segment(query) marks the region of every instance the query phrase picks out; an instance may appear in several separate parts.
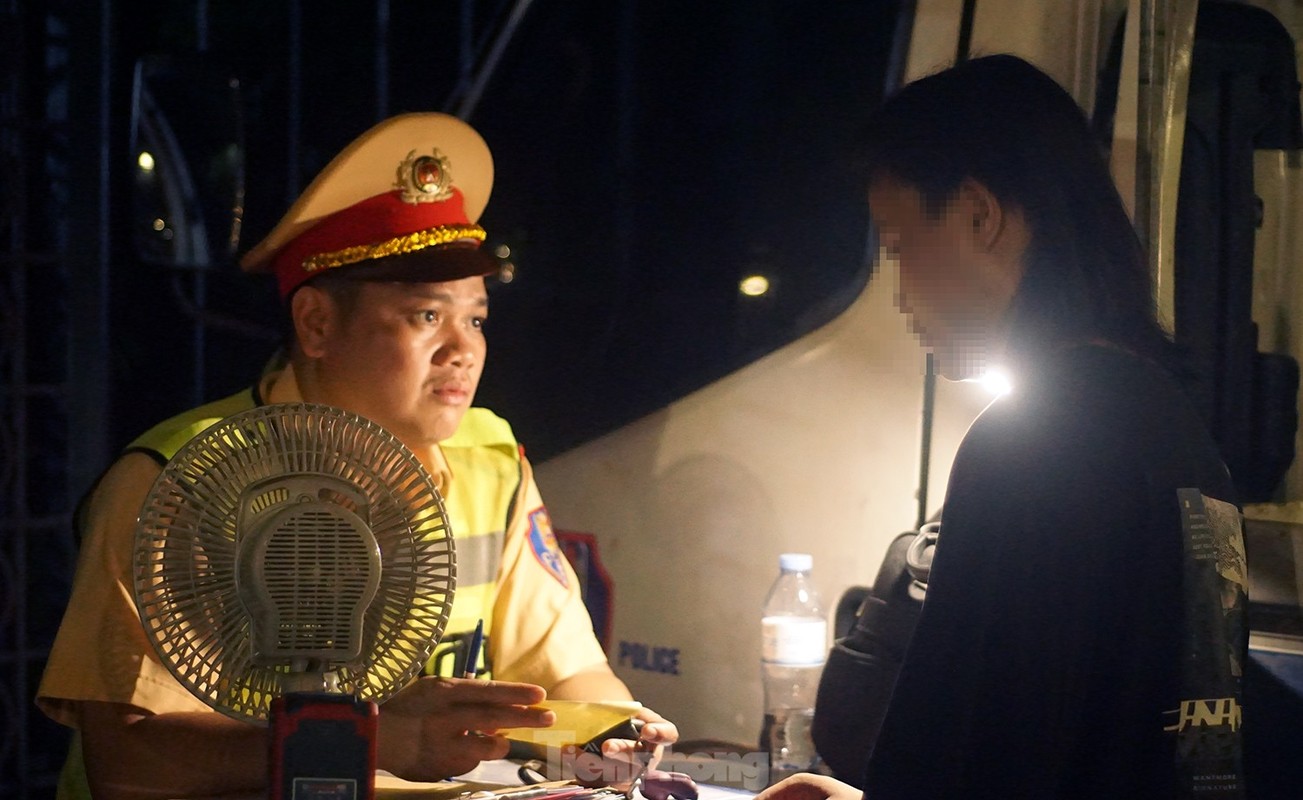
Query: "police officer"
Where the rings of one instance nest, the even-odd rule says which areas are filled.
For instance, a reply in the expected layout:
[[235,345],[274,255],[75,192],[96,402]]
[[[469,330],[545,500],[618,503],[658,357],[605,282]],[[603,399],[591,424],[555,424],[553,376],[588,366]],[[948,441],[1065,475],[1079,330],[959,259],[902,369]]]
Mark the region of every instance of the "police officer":
[[[304,401],[331,404],[370,418],[397,436],[427,468],[444,498],[456,538],[459,579],[448,629],[453,640],[483,620],[493,681],[430,676],[418,680],[383,705],[379,720],[378,765],[404,778],[433,779],[455,775],[507,752],[505,739],[476,731],[550,725],[553,713],[530,707],[547,696],[560,699],[618,700],[632,697],[596,642],[575,575],[559,550],[531,470],[506,421],[472,403],[485,361],[488,302],[484,279],[497,265],[480,247],[485,232],[475,223],[488,200],[494,170],[488,149],[475,130],[452,116],[426,113],[391,117],[357,138],[322,171],[265,239],[241,259],[246,271],[273,272],[292,325],[287,359],[249,390],[165,421],[137,439],[101,479],[89,499],[73,593],[37,696],[44,712],[81,733],[64,773],[61,797],[85,796],[87,778],[97,797],[198,795],[256,787],[266,780],[265,732],[214,712],[175,681],[146,640],[132,598],[131,550],[136,516],[162,465],[193,435],[230,414],[264,403]],[[653,745],[676,740],[675,726],[644,708],[642,738]],[[610,755],[633,749],[635,742],[608,742]],[[432,668],[454,660],[436,657]]]

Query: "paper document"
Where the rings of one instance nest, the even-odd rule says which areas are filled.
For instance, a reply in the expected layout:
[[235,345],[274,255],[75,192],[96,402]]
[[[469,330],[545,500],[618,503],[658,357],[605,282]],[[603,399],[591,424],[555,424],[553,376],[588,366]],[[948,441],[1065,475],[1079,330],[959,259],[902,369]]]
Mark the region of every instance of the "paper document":
[[556,716],[556,723],[548,728],[514,728],[500,730],[499,734],[509,739],[533,744],[548,745],[582,744],[628,720],[643,707],[636,701],[607,701],[603,702],[556,700],[544,700],[539,706],[553,711]]

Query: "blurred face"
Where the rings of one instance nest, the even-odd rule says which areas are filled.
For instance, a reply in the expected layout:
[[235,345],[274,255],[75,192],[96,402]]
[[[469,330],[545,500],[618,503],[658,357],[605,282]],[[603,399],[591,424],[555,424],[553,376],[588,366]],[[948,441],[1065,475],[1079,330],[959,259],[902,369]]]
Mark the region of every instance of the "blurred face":
[[301,385],[306,400],[336,405],[374,420],[412,448],[429,447],[453,434],[474,397],[486,358],[486,343],[483,330],[488,303],[483,277],[438,283],[360,283],[354,307],[345,314],[326,293],[307,285],[294,296],[296,329],[307,363]]
[[1001,321],[1012,300],[1022,273],[1021,256],[1026,243],[1020,215],[1007,214],[983,186],[967,180],[951,197],[939,214],[929,214],[922,196],[915,188],[890,178],[875,179],[869,191],[870,212],[879,233],[882,254],[898,267],[897,305],[909,318],[911,329],[934,355],[939,374],[955,380],[979,376],[990,358],[998,354]]

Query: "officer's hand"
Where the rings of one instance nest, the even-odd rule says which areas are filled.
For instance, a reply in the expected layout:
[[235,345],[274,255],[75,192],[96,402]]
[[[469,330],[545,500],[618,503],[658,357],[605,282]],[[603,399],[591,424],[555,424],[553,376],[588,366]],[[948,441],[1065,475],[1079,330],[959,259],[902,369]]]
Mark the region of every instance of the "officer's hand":
[[638,740],[624,739],[609,739],[601,743],[601,755],[585,752],[576,747],[563,748],[562,755],[566,778],[572,777],[583,784],[590,786],[624,784],[633,779],[646,764],[647,769],[654,769],[663,755],[664,747],[677,741],[679,736],[676,726],[649,708],[641,707],[633,717],[643,723]]
[[799,773],[768,788],[756,795],[755,800],[861,800],[863,794],[861,790],[828,776],[805,773]]
[[493,734],[500,729],[518,727],[546,727],[556,722],[552,711],[530,707],[545,699],[544,689],[530,684],[426,677],[417,679],[385,703],[380,710],[377,749],[377,766],[404,779],[422,781],[436,780],[468,772],[481,761],[505,757],[509,745],[504,738]]

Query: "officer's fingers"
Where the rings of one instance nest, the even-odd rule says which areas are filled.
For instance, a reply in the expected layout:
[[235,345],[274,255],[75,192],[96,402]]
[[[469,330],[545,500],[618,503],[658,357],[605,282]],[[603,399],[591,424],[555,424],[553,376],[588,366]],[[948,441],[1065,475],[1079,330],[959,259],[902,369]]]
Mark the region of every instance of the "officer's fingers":
[[541,702],[545,695],[543,688],[531,684],[426,677],[415,680],[387,702],[385,706],[413,714],[428,714],[441,713],[459,704],[531,706]]
[[509,741],[501,736],[482,733],[473,733],[466,736],[469,745],[466,749],[467,754],[474,757],[474,763],[455,774],[468,771],[481,761],[505,758],[509,749]]
[[536,707],[489,704],[459,704],[449,708],[439,715],[432,715],[432,719],[437,719],[444,725],[465,730],[474,730],[488,732],[502,729],[524,727],[533,728],[550,727],[555,721],[555,715],[552,711]]
[[536,705],[545,699],[546,693],[543,688],[533,684],[498,681],[489,681],[465,679],[441,679],[448,694],[455,695],[455,701],[462,703],[478,703],[516,705]]

